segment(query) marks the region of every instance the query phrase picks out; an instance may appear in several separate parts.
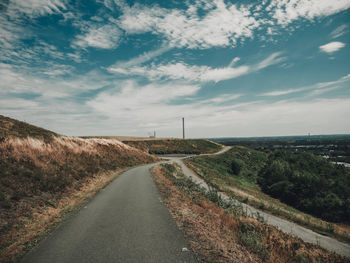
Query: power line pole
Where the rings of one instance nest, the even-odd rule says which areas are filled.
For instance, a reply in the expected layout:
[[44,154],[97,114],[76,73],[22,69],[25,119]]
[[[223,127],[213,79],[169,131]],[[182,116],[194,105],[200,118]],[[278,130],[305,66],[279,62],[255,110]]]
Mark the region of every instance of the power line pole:
[[184,120],[184,116],[182,119],[183,133],[183,139],[185,139],[185,129]]

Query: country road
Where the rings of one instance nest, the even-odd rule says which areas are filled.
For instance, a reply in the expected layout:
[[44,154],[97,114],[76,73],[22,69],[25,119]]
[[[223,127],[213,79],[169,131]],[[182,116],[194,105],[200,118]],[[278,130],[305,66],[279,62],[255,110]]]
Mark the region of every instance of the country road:
[[[350,258],[350,245],[337,240],[317,233],[311,230],[301,226],[289,221],[267,213],[246,204],[241,203],[236,200],[235,203],[240,203],[249,216],[257,217],[257,213],[264,218],[264,221],[268,224],[276,227],[282,231],[298,237],[307,242],[311,243],[316,244],[330,251],[333,251],[340,255]],[[209,190],[209,187],[205,181],[197,175],[190,169],[186,166],[182,160],[190,157],[163,157],[170,161],[179,164],[182,169],[184,174],[198,184],[207,190]],[[232,147],[225,147],[220,151],[214,154],[221,154],[229,150]],[[227,195],[223,193],[219,193],[222,198],[227,201],[230,201],[230,199]],[[210,155],[208,154],[202,154],[205,155]]]
[[[190,250],[187,242],[175,223],[164,204],[149,171],[152,166],[160,163],[156,163],[132,169],[122,174],[94,197],[87,205],[65,222],[55,231],[22,259],[21,263],[35,263],[48,262],[52,263],[65,262],[179,262],[196,262],[195,256]],[[247,213],[253,216],[258,212],[265,219],[266,223],[275,226],[284,232],[293,234],[307,242],[313,243],[344,256],[350,258],[350,246],[331,238],[319,234],[291,222],[266,213],[245,204],[242,204]],[[165,157],[170,161],[178,163],[182,167],[183,173],[208,190],[209,188],[205,181],[199,177],[183,163],[182,159],[188,157],[172,157]],[[231,147],[226,147],[214,154],[220,154],[228,151]],[[220,193],[223,199],[229,199],[225,194]]]
[[161,197],[149,172],[149,168],[156,164],[152,164],[132,169],[122,174],[99,193],[82,209],[64,223],[36,248],[23,258],[22,263],[47,263],[92,262],[96,263],[101,262],[196,262],[195,258],[188,245],[183,235],[177,227],[166,207],[161,201]]

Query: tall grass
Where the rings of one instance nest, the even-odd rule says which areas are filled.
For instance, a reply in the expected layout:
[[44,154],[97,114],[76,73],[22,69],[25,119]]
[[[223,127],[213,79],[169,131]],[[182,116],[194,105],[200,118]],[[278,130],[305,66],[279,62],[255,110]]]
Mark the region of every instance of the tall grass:
[[257,219],[247,216],[243,208],[233,201],[223,201],[215,190],[211,189],[209,192],[199,186],[183,175],[180,167],[175,164],[163,164],[154,168],[152,172],[165,201],[174,218],[189,240],[191,247],[203,262],[301,262],[348,262],[347,259],[314,245],[304,242],[300,239],[282,232],[271,226],[265,224]]
[[84,139],[72,137],[55,136],[49,142],[42,138],[25,137],[27,138],[8,137],[0,143],[0,257],[12,246],[16,240],[20,239],[20,234],[23,228],[30,228],[30,219],[37,213],[51,207],[55,208],[63,198],[67,198],[67,193],[79,192],[82,187],[90,182],[98,182],[100,178],[111,172],[142,164],[151,163],[159,159],[142,151],[131,147],[116,140],[96,139]]

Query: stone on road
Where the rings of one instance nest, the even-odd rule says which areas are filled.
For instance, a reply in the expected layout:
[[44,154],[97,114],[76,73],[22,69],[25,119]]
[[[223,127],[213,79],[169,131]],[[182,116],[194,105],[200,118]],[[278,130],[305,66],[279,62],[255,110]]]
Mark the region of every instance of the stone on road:
[[153,165],[148,165],[129,170],[121,175],[93,198],[86,206],[64,223],[35,249],[24,257],[21,263],[31,262],[35,263],[48,262],[53,263],[88,262],[196,262],[194,255],[190,250],[184,249],[189,247],[183,235],[177,227],[167,208],[161,201],[161,197],[149,172],[149,168]]

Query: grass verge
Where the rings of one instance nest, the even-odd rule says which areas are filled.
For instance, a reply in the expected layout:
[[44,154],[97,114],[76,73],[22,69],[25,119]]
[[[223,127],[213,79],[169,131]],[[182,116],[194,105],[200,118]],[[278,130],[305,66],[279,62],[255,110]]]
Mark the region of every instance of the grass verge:
[[68,188],[58,201],[48,200],[46,202],[43,206],[32,208],[30,217],[25,218],[23,217],[20,223],[10,228],[12,231],[5,233],[12,236],[12,239],[7,242],[2,244],[0,252],[0,262],[15,262],[34,247],[57,227],[61,223],[82,207],[103,188],[125,171],[132,168],[125,168],[110,172],[106,172],[98,174],[85,180],[78,189],[74,188]]
[[[332,237],[344,242],[350,243],[350,226],[343,224],[338,224],[325,221],[300,211],[262,192],[256,181],[259,169],[264,165],[266,158],[263,154],[245,147],[235,147],[230,151],[221,155],[196,157],[190,158],[185,160],[186,165],[213,187],[240,201],[248,204],[256,208],[288,220],[308,228],[318,233]],[[238,166],[241,171],[238,175],[232,175],[232,164],[236,160],[242,160],[247,164],[239,166],[239,162],[234,168]]]
[[8,137],[0,143],[0,262],[11,262],[18,254],[22,254],[33,246],[49,230],[62,220],[62,216],[100,189],[115,178],[115,174],[137,165],[155,162],[159,159],[115,140],[93,139],[87,139],[59,136],[47,141],[41,138],[24,137],[26,138]]
[[347,260],[339,256],[314,245],[306,243],[299,239],[288,235],[255,219],[247,217],[242,208],[234,202],[225,203],[215,191],[206,192],[201,188],[182,174],[181,169],[177,166],[173,164],[163,164],[153,168],[152,173],[163,198],[170,212],[181,230],[182,230],[189,241],[191,247],[200,262],[345,262]]

